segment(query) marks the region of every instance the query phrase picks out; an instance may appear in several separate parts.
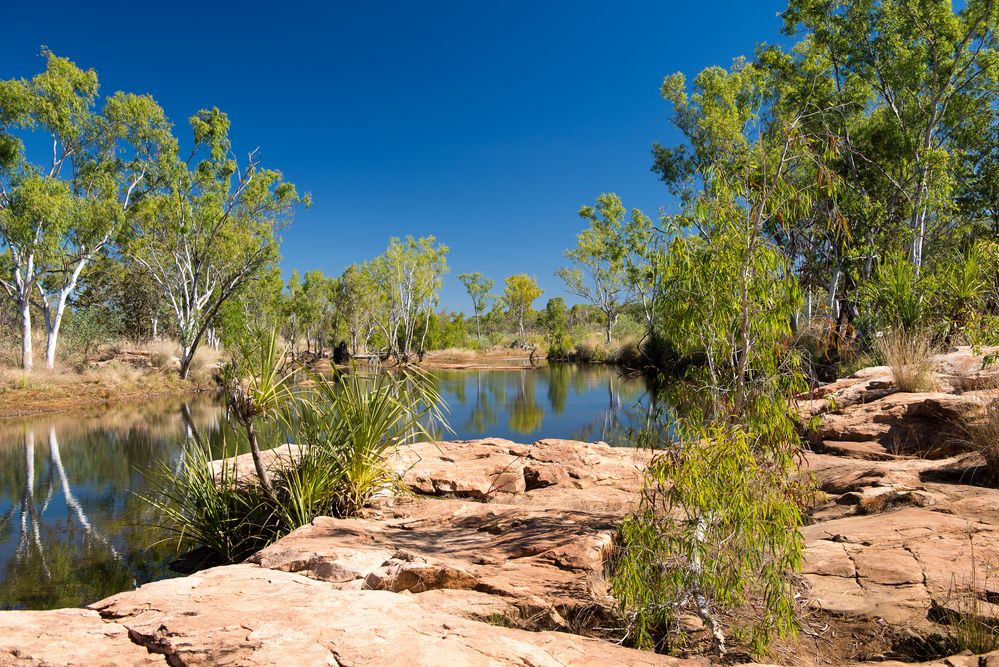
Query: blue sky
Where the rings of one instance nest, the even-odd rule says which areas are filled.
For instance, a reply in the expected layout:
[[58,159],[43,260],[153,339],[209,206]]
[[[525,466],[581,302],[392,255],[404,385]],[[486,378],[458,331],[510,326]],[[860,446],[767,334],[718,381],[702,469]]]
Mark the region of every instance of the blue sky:
[[780,40],[779,0],[695,2],[464,2],[251,3],[21,2],[5,6],[0,44],[0,78],[30,76],[41,69],[40,45],[97,71],[105,94],[118,90],[152,93],[186,138],[186,118],[200,108],[216,106],[230,114],[237,151],[259,147],[264,165],[280,169],[315,201],[284,235],[282,268],[340,273],[347,264],[380,254],[390,236],[434,234],[451,248],[442,304],[451,309],[471,310],[457,274],[479,270],[500,284],[506,275],[522,272],[536,275],[547,297],[564,293],[553,273],[581,227],[576,211],[603,192],[618,192],[628,207],[640,207],[650,215],[670,205],[665,189],[650,170],[652,141],[677,142],[658,90],[663,76],[678,70],[692,76],[707,65],[728,65],[735,56],[752,54],[755,43]]

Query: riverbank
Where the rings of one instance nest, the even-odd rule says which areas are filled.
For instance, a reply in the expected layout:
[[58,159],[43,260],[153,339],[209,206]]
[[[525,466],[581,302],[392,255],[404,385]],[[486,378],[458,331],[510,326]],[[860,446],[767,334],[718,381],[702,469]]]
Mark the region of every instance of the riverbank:
[[126,362],[113,361],[102,366],[89,368],[82,371],[35,369],[28,373],[11,369],[0,371],[0,419],[20,417],[99,406],[148,401],[152,399],[193,394],[213,389],[207,380],[182,380],[176,372],[149,367],[139,367]]
[[[379,499],[354,520],[320,518],[258,553],[246,564],[219,567],[121,593],[79,610],[0,613],[0,664],[151,664],[165,656],[169,664],[280,664],[293,654],[298,664],[672,665],[705,665],[706,631],[688,618],[694,637],[689,658],[675,659],[619,647],[621,623],[606,583],[616,526],[638,501],[646,453],[599,444],[545,439],[530,445],[490,438],[473,441],[422,443],[402,450],[394,465],[416,495]],[[868,369],[802,397],[800,408],[812,425],[802,469],[813,475],[819,488],[802,531],[807,550],[798,595],[802,631],[796,640],[779,644],[768,661],[788,665],[843,665],[886,661],[967,667],[999,661],[999,652],[981,660],[963,651],[959,635],[972,619],[999,620],[999,586],[994,576],[999,558],[999,489],[986,485],[982,457],[953,436],[956,428],[994,401],[999,372],[965,350],[937,358],[936,390],[923,393],[899,393],[887,368]]]

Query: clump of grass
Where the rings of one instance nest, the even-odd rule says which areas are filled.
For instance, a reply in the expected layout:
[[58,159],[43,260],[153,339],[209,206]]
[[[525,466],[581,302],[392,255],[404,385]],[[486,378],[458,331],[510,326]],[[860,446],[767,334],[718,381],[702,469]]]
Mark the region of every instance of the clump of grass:
[[150,362],[153,367],[162,370],[176,370],[179,366],[178,351],[179,351],[177,343],[173,341],[164,339],[150,341],[143,346],[148,353]]
[[927,334],[914,330],[897,329],[889,332],[878,338],[878,350],[886,365],[890,367],[896,385],[900,391],[913,393],[932,391],[936,389],[936,382],[932,362],[933,349],[931,339]]
[[970,552],[972,565],[970,578],[962,583],[953,582],[950,595],[951,624],[953,628],[950,638],[953,653],[967,651],[973,654],[985,654],[999,649],[999,619],[994,617],[982,591],[987,590],[991,573],[990,569],[985,571],[985,581],[980,583],[978,579],[978,566],[975,559],[975,549],[972,541]]
[[226,562],[240,562],[287,532],[279,522],[269,495],[259,486],[239,477],[233,451],[223,442],[222,453],[223,459],[215,466],[206,448],[193,442],[184,452],[184,461],[178,469],[163,461],[150,479],[156,492],[143,498],[159,511],[164,521],[163,527],[176,536],[178,546],[194,544],[209,549]]
[[958,427],[962,439],[969,448],[980,453],[984,459],[987,474],[991,483],[999,485],[999,391],[993,390],[984,394],[981,399],[983,409],[981,413],[962,420]]

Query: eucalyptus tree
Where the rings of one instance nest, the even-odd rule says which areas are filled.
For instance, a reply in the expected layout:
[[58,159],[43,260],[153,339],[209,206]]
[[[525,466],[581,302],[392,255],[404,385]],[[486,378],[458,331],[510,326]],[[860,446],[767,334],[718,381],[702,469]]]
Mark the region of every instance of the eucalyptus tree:
[[322,356],[324,348],[324,344],[331,332],[333,316],[333,297],[335,285],[333,279],[328,278],[319,270],[312,270],[306,272],[302,286],[301,299],[304,303],[307,315],[303,325],[307,348],[316,354]]
[[595,206],[582,206],[578,215],[589,224],[577,237],[576,246],[564,253],[574,266],[560,268],[556,274],[565,282],[567,291],[588,301],[598,308],[604,317],[606,343],[611,345],[613,328],[621,311],[635,299],[637,278],[632,270],[638,263],[631,258],[636,255],[634,241],[647,235],[652,227],[651,220],[638,209],[633,209],[627,219],[625,209],[618,195],[612,193],[599,195]]
[[[82,70],[70,61],[47,52],[46,70],[30,80],[19,79],[0,82],[0,236],[9,253],[12,277],[0,280],[0,284],[17,305],[22,318],[22,365],[31,368],[31,304],[38,306],[44,317],[47,335],[46,366],[54,367],[59,331],[68,301],[78,289],[82,275],[93,259],[113,241],[144,194],[154,187],[175,144],[163,111],[150,96],[116,93],[105,100],[102,110],[97,112],[98,80],[93,70]],[[28,159],[20,135],[44,135],[51,146],[51,157],[36,163]]]
[[366,349],[377,325],[378,313],[382,311],[381,301],[384,297],[379,290],[377,280],[370,264],[364,263],[360,265],[352,265],[346,269],[337,282],[334,294],[334,309],[338,319],[346,331],[351,354],[357,354],[362,348]]
[[448,270],[446,258],[449,248],[445,245],[439,244],[434,236],[415,239],[408,235],[404,241],[393,237],[384,253],[373,261],[371,266],[382,293],[382,314],[379,325],[388,342],[390,351],[400,362],[408,364],[417,332],[416,328],[422,313],[423,329],[418,349],[421,353],[429,324],[429,315],[438,302],[443,279]]
[[507,313],[517,321],[518,326],[519,340],[523,345],[526,341],[525,319],[534,301],[542,295],[543,291],[538,285],[535,278],[524,273],[509,276],[505,280],[505,287],[503,295],[503,302],[507,309]]
[[843,163],[854,187],[863,188],[882,205],[886,216],[906,223],[909,259],[918,269],[924,263],[924,245],[931,232],[927,226],[946,224],[955,185],[954,171],[962,150],[954,141],[993,107],[999,78],[999,56],[995,49],[996,31],[999,27],[999,4],[994,0],[971,0],[956,10],[950,0],[852,0],[848,2],[815,2],[811,0],[791,0],[783,15],[786,33],[806,32],[808,45],[822,54],[839,103],[827,107],[826,124],[848,156]]
[[126,250],[130,256],[145,269],[160,288],[174,315],[181,344],[181,377],[187,377],[191,362],[205,333],[221,306],[278,257],[278,232],[290,223],[296,206],[310,204],[309,196],[300,197],[294,185],[284,180],[280,172],[260,167],[257,152],[252,150],[241,167],[231,151],[228,116],[215,108],[200,111],[189,119],[193,134],[193,147],[186,160],[178,159],[169,181],[153,195],[146,197],[134,213]]
[[705,363],[687,368],[689,384],[657,426],[644,434],[645,444],[658,446],[669,428],[680,439],[648,465],[642,506],[622,527],[622,554],[612,586],[630,621],[631,635],[638,644],[681,648],[685,637],[676,634],[678,616],[691,612],[701,617],[722,654],[728,638],[717,613],[757,602],[751,621],[738,629],[756,652],[764,652],[773,636],[788,636],[796,630],[793,577],[802,560],[800,492],[795,471],[800,440],[790,396],[805,385],[796,351],[787,344],[801,297],[793,262],[779,242],[780,221],[806,218],[831,186],[820,181],[802,189],[797,175],[814,167],[814,155],[800,115],[772,102],[778,81],[754,65],[738,60],[732,69],[710,68],[697,75],[690,89],[681,75],[668,76],[662,92],[673,104],[676,124],[684,128],[689,143],[672,155],[684,154],[689,162],[671,165],[669,176],[689,190],[681,212],[664,220],[663,241],[658,255],[656,324],[681,355],[702,357]]
[[492,298],[490,294],[494,286],[494,280],[486,278],[479,272],[472,272],[459,275],[459,279],[465,287],[472,301],[473,311],[476,321],[476,329],[477,337],[481,342],[481,315],[487,309],[489,302]]

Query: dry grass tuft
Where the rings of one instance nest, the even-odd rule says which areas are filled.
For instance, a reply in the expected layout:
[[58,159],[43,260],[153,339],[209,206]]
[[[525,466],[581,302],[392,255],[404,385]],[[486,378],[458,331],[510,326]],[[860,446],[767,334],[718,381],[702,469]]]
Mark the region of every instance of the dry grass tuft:
[[163,339],[146,342],[142,347],[149,355],[149,360],[153,367],[162,370],[176,370],[179,365],[179,346],[175,341]]
[[992,484],[999,484],[999,390],[994,389],[980,395],[983,410],[976,417],[970,417],[958,424],[958,430],[961,435],[961,440],[971,449],[980,453],[984,459],[988,476]]
[[890,367],[896,385],[900,391],[910,393],[935,391],[937,384],[932,362],[933,348],[929,335],[921,332],[898,330],[884,334],[878,341],[878,349],[886,365]]
[[438,361],[444,360],[463,361],[469,361],[476,358],[479,354],[473,349],[452,347],[430,352],[426,355]]

